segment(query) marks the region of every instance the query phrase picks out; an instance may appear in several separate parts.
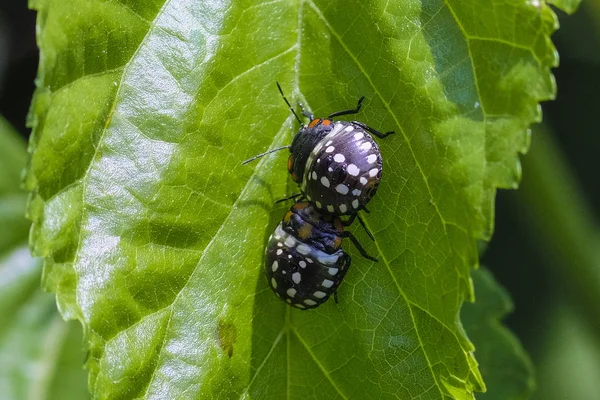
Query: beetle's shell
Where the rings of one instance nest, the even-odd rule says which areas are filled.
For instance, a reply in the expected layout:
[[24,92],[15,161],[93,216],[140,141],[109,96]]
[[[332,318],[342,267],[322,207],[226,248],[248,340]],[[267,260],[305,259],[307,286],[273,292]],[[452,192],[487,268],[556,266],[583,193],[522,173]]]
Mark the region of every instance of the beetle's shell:
[[329,133],[316,144],[308,157],[301,186],[301,191],[317,208],[326,212],[337,215],[349,215],[357,213],[360,209],[364,208],[375,194],[381,180],[383,165],[382,158],[377,144],[364,129],[349,122],[343,121],[336,121]]
[[329,254],[300,242],[292,235],[282,229],[280,224],[268,244],[266,252],[266,273],[268,282],[272,289],[280,298],[296,308],[305,309],[315,308],[326,301],[337,289],[344,277],[350,265],[350,257],[340,249],[333,254]]

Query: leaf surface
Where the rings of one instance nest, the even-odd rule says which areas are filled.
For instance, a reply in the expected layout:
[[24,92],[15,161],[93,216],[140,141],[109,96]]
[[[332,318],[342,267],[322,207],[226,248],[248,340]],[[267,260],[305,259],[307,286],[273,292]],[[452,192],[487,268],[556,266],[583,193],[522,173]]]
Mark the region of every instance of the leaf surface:
[[[539,117],[538,102],[555,95],[550,68],[558,61],[549,37],[557,23],[546,3],[454,1],[356,2],[327,1],[201,2],[188,0],[100,2],[36,0],[42,60],[31,120],[35,128],[31,143],[32,159],[26,183],[33,194],[29,210],[34,222],[32,238],[36,253],[45,257],[45,286],[56,292],[63,316],[80,319],[89,334],[91,388],[98,397],[198,398],[472,398],[472,392],[484,388],[470,344],[456,320],[463,301],[472,297],[469,269],[477,264],[476,238],[490,237],[495,188],[516,186],[520,173],[517,153],[528,149],[527,126]],[[301,99],[317,116],[351,107],[362,94],[367,98],[359,119],[381,130],[395,130],[397,134],[380,142],[385,164],[382,186],[364,219],[377,240],[372,244],[358,228],[356,235],[380,261],[376,264],[360,258],[349,245],[354,264],[339,292],[340,304],[329,302],[311,313],[292,310],[273,296],[263,275],[264,244],[285,211],[273,201],[296,189],[288,182],[284,154],[274,154],[253,165],[241,166],[241,161],[266,149],[290,143],[294,122],[274,86],[278,80],[294,104]]]

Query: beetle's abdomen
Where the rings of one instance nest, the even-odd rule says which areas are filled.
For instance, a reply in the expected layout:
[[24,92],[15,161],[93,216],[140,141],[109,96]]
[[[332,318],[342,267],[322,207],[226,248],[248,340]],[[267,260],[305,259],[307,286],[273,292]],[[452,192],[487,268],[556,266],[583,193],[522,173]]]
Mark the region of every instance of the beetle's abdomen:
[[377,144],[365,130],[346,121],[335,122],[332,131],[316,145],[308,157],[302,182],[301,189],[308,199],[319,209],[335,215],[347,215],[354,214],[367,205],[376,193],[382,174],[383,165],[381,155]]
[[350,265],[350,257],[340,249],[331,254],[326,253],[305,243],[291,233],[284,230],[281,222],[271,237],[266,249],[266,274],[268,282],[275,294],[292,306],[302,309],[316,308],[327,300],[335,291],[343,279]]

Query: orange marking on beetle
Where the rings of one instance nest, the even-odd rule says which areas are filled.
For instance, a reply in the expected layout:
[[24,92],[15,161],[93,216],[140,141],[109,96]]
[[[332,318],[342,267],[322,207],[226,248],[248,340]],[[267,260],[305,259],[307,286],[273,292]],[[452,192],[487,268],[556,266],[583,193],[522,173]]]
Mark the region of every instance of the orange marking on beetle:
[[334,246],[332,246],[336,249],[339,249],[341,246],[342,242],[342,238],[340,237],[336,237],[334,240]]
[[294,156],[295,155],[291,154],[288,159],[288,163],[287,168],[288,166],[288,172],[291,173],[292,171],[293,166],[294,162]]
[[291,211],[288,211],[285,215],[283,219],[283,221],[287,223],[288,222],[289,222],[293,214]]
[[312,230],[313,226],[308,223],[305,223],[303,226],[298,229],[298,235],[300,239],[305,240],[311,236],[312,234]]
[[317,119],[315,119],[310,122],[308,126],[310,128],[312,128],[319,124],[321,121],[321,119],[319,118]]
[[333,222],[333,224],[336,230],[341,233],[344,231],[344,227],[341,220],[339,218],[335,218],[335,219]]
[[294,204],[293,208],[295,209],[293,210],[300,210],[305,208],[310,204],[307,202],[300,202],[295,204]]
[[323,125],[326,126],[327,126],[331,125],[332,121],[328,119],[324,119],[322,122]]

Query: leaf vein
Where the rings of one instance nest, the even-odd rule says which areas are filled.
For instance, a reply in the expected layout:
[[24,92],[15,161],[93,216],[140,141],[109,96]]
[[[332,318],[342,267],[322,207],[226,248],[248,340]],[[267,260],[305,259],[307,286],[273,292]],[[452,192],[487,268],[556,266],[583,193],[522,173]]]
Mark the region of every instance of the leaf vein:
[[312,358],[315,362],[324,375],[335,389],[344,399],[348,399],[348,398],[337,385],[323,365],[312,351],[308,345],[300,335],[298,331],[292,326],[291,330],[295,335],[304,347],[307,352]]
[[[371,78],[357,58],[350,50],[341,37],[333,28],[317,6],[311,1],[311,0],[307,0],[324,24],[336,38],[340,44],[356,64],[367,80],[372,87],[374,91],[380,99],[400,130],[403,136],[418,169],[422,177],[431,199],[434,198],[428,179],[417,157],[406,133],[396,116],[392,111],[388,102],[383,97]],[[433,205],[442,222],[445,234],[447,234],[446,227],[447,223],[442,214],[436,202]]]

